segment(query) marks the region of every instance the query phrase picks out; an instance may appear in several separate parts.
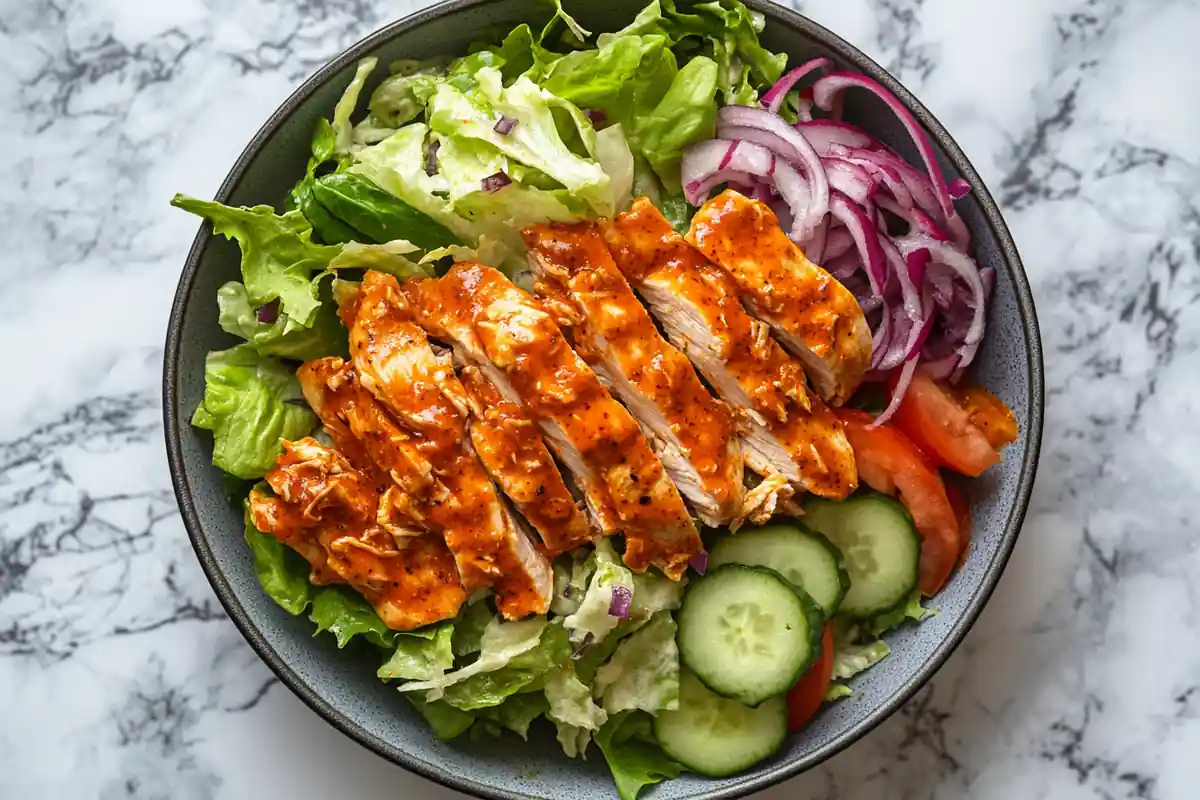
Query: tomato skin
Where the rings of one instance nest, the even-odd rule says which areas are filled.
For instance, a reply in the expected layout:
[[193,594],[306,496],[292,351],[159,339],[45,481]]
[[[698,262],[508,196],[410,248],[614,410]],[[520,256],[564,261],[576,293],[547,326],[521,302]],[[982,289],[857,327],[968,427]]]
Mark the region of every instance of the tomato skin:
[[957,387],[951,390],[955,400],[966,413],[972,424],[978,428],[994,449],[998,450],[1016,440],[1019,433],[1019,427],[1014,414],[998,397],[984,387],[970,385]]
[[834,651],[831,625],[826,623],[823,629],[820,654],[818,658],[790,690],[787,695],[789,732],[797,732],[812,718],[823,702],[832,678]]
[[927,376],[917,372],[891,422],[938,465],[947,467],[964,475],[977,476],[999,461],[999,457],[986,435],[972,423],[971,418],[952,393]]
[[844,424],[847,437],[854,451],[860,478],[874,490],[890,494],[899,493],[899,498],[911,515],[921,542],[919,589],[927,596],[935,594],[944,585],[955,565],[963,544],[960,538],[959,522],[936,469],[904,434],[887,424],[872,428],[873,418],[865,412],[844,408],[837,411]]
[[960,546],[959,564],[965,559],[967,549],[970,543],[973,524],[969,506],[961,491],[951,483],[944,482],[944,488],[951,506],[958,521]]

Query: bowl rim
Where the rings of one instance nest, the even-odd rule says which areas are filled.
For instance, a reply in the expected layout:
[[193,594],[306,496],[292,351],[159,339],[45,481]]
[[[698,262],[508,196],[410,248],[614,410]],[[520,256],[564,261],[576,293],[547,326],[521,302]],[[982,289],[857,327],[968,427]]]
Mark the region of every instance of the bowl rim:
[[[1030,416],[1026,426],[1027,445],[1021,466],[1014,504],[995,555],[960,618],[918,671],[857,725],[795,759],[726,786],[693,794],[694,800],[726,800],[761,791],[815,767],[864,737],[906,703],[942,666],[972,628],[1003,574],[1024,521],[1035,480],[1042,440],[1044,409],[1044,370],[1042,345],[1033,296],[1019,253],[997,204],[964,152],[935,116],[887,70],[836,34],[798,12],[769,0],[743,0],[748,7],[764,14],[770,23],[781,24],[812,38],[887,88],[914,114],[972,186],[1013,281],[1018,314],[1029,345],[1026,358],[1030,376],[1026,397]],[[206,538],[186,477],[181,429],[186,423],[177,409],[182,320],[203,254],[213,234],[202,224],[189,251],[171,308],[164,351],[163,410],[167,454],[173,487],[188,536],[204,571],[224,609],[249,644],[280,681],[316,713],[353,740],[395,764],[449,788],[482,798],[520,799],[521,795],[486,786],[460,775],[443,772],[361,728],[337,708],[325,701],[272,649],[234,593]],[[321,86],[368,51],[415,27],[472,8],[501,3],[506,0],[444,0],[379,28],[351,46],[316,71],[281,104],[247,144],[214,196],[217,201],[227,202],[266,141]]]

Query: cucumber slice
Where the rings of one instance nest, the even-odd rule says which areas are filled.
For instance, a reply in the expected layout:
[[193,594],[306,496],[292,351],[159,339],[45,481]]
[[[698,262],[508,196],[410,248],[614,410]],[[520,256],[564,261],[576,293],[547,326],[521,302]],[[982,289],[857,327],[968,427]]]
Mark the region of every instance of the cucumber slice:
[[711,571],[688,587],[678,614],[677,642],[682,660],[714,692],[752,706],[788,690],[819,654],[822,618],[819,606],[775,571],[764,568],[728,564]]
[[660,746],[667,755],[695,772],[712,777],[724,777],[749,768],[778,751],[787,736],[787,709],[785,696],[777,696],[753,708],[713,693],[690,671],[685,668],[681,670],[678,710],[659,712],[653,723],[653,731]]
[[898,501],[882,495],[868,495],[841,501],[810,499],[805,506],[805,524],[824,535],[841,553],[850,579],[850,588],[842,600],[839,612],[862,618],[879,615],[906,601],[917,584],[920,541],[908,513]]
[[728,563],[767,567],[776,571],[789,581],[803,589],[821,608],[826,619],[836,612],[850,584],[847,572],[840,564],[841,555],[825,538],[794,523],[774,523],[755,529],[744,529],[719,541],[709,554],[708,569]]

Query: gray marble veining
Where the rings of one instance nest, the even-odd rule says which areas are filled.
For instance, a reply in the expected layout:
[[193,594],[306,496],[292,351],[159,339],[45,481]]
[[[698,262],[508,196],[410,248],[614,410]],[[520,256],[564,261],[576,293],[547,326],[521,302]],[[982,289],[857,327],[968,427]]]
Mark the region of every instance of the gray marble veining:
[[[0,4],[0,143],[9,177],[1,189],[0,336],[10,360],[0,395],[0,790],[5,798],[93,797],[178,798],[455,796],[373,756],[333,730],[278,685],[226,619],[196,564],[175,508],[163,454],[159,399],[161,347],[167,310],[196,222],[166,205],[175,190],[210,197],[242,146],[294,85],[355,38],[425,3],[400,0],[3,0]],[[1001,201],[1033,282],[1046,346],[1048,416],[1042,467],[1029,519],[1006,576],[975,629],[933,682],[879,730],[829,763],[762,796],[829,798],[1193,798],[1200,783],[1200,538],[1195,518],[1200,487],[1196,412],[1200,405],[1200,50],[1200,2],[1186,0],[808,0],[794,5],[856,44],[897,73],[949,127]]]

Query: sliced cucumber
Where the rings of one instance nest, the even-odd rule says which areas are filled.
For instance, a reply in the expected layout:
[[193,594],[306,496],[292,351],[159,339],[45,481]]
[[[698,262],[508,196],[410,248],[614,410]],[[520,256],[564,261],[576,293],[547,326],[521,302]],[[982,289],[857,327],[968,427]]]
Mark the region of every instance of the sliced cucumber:
[[842,501],[811,499],[805,505],[805,524],[824,535],[841,553],[850,579],[850,587],[839,608],[839,612],[858,617],[872,617],[888,611],[906,600],[917,584],[920,541],[908,513],[898,501],[882,495],[867,495]]
[[788,690],[819,654],[822,618],[819,606],[779,574],[766,568],[725,564],[688,586],[679,614],[677,641],[682,661],[714,692],[752,706]]
[[724,777],[749,768],[778,751],[787,736],[787,708],[785,696],[776,696],[756,707],[750,707],[713,693],[687,668],[681,670],[678,710],[660,712],[654,719],[653,728],[656,739],[666,754],[695,772],[712,777]]
[[799,586],[821,607],[825,618],[829,618],[838,608],[850,584],[846,570],[840,564],[841,555],[824,537],[807,530],[801,525],[794,523],[774,523],[755,529],[744,529],[719,541],[709,554],[708,565],[710,569],[728,563],[768,567],[778,572],[790,582]]

